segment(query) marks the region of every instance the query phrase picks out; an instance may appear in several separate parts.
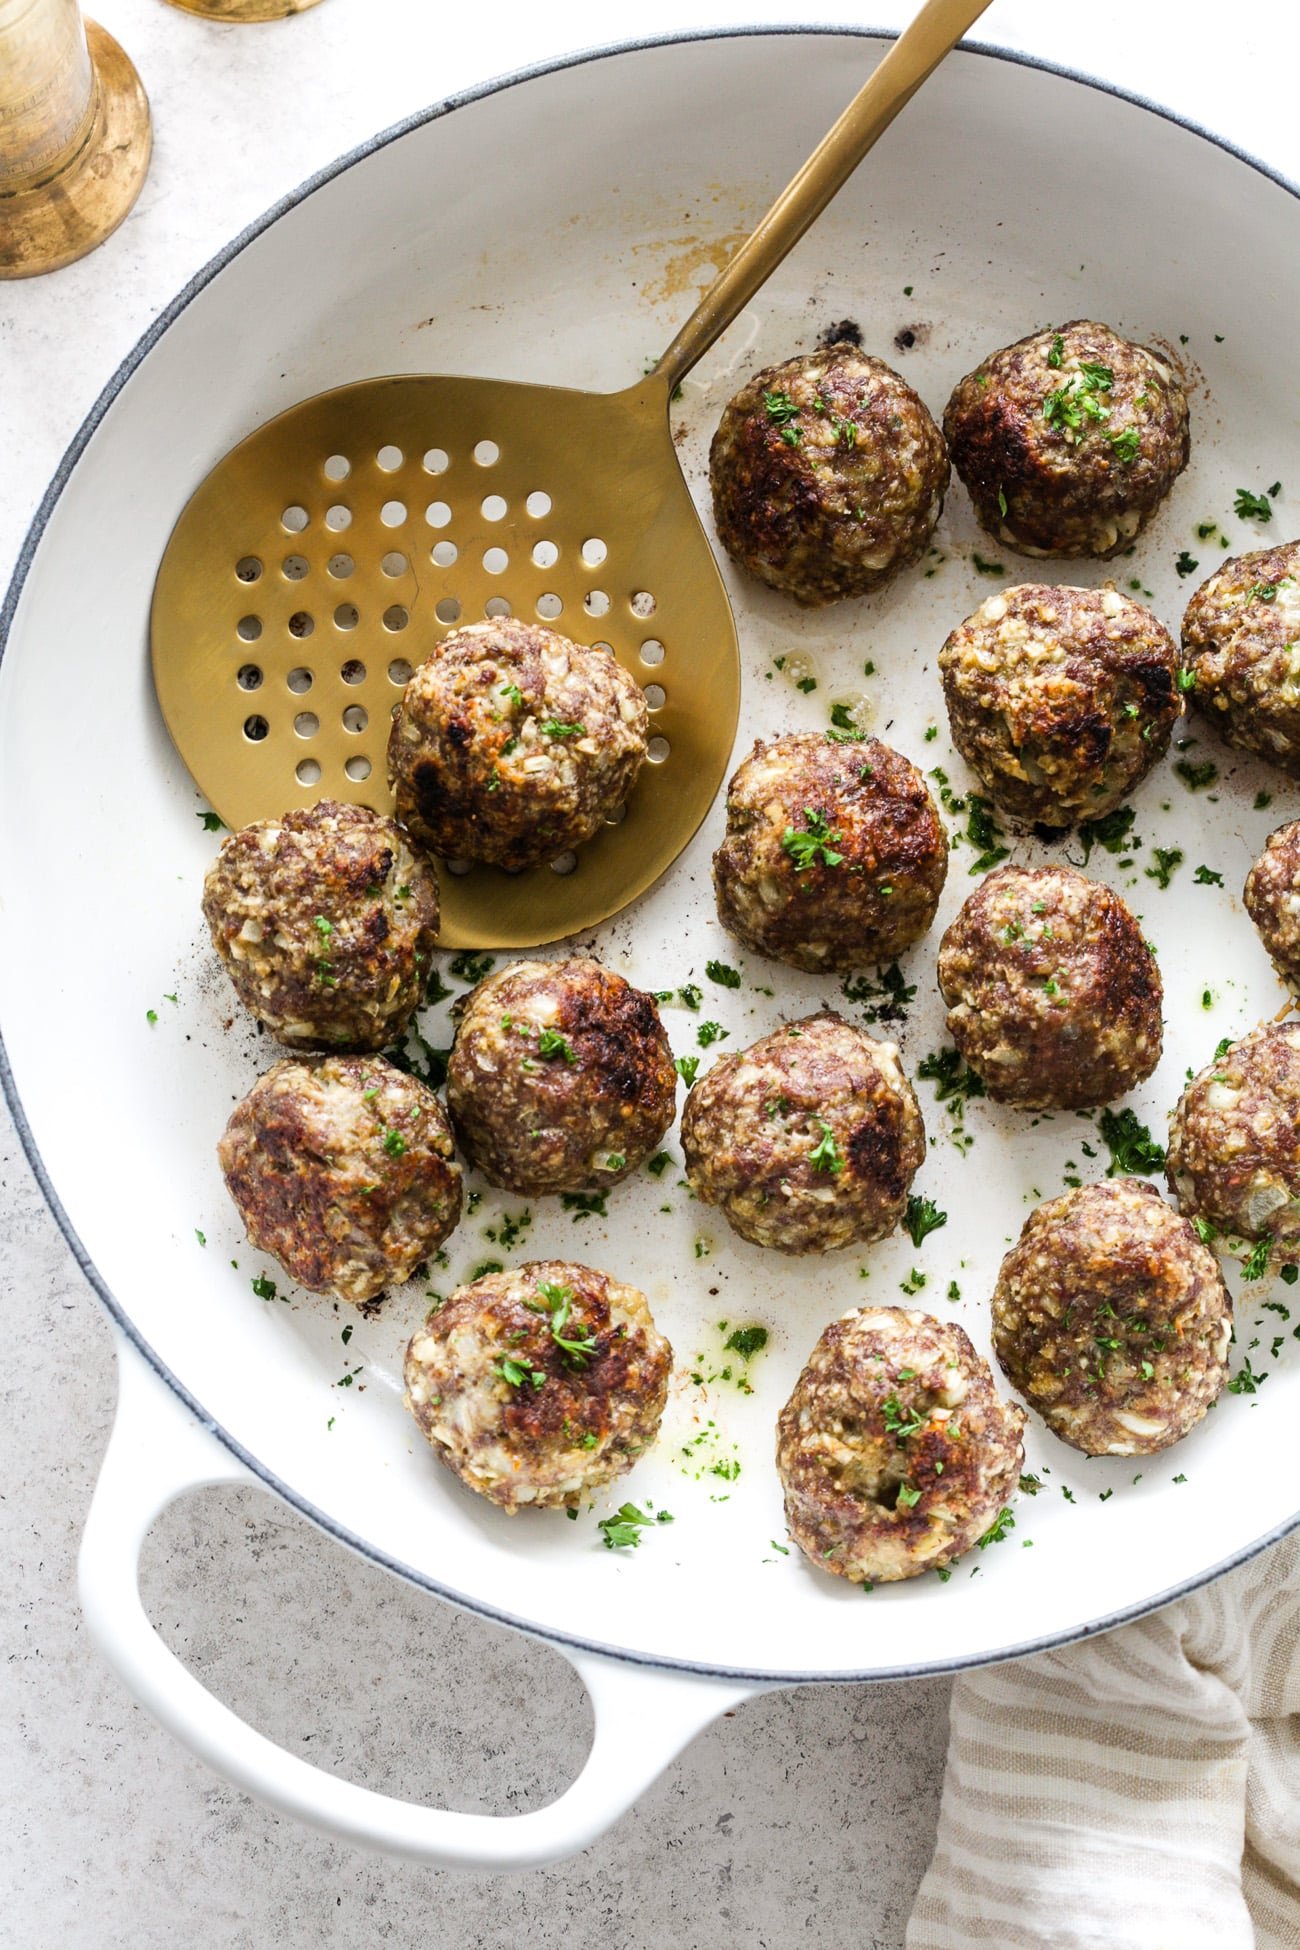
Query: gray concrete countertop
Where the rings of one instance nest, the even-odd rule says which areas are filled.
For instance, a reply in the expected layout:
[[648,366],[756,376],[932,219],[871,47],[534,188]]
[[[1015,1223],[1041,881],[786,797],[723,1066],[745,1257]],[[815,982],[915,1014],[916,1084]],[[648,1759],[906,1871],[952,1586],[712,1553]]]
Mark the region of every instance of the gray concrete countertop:
[[[758,1699],[704,1733],[603,1842],[569,1865],[495,1879],[430,1871],[340,1848],[259,1808],[189,1757],[125,1695],[87,1641],[74,1589],[75,1551],[115,1401],[109,1327],[64,1248],[6,1120],[0,1152],[0,1286],[9,1347],[0,1382],[0,1497],[9,1570],[3,1597],[0,1787],[10,1814],[0,1833],[0,1945],[161,1946],[188,1934],[206,1949],[387,1942],[625,1950],[784,1945],[798,1934],[829,1950],[899,1950],[910,1900],[931,1848],[946,1732],[946,1684],[802,1690]],[[373,131],[461,85],[583,45],[705,24],[688,0],[647,0],[613,11],[579,0],[531,9],[503,45],[500,13],[452,20],[426,0],[331,0],[300,18],[268,27],[215,28],[152,0],[104,0],[92,9],[136,58],[154,103],[156,153],[141,203],[118,235],[89,260],[49,279],[0,287],[0,407],[9,459],[0,481],[0,563],[6,571],[61,452],[119,360],[188,275],[281,193]],[[544,1804],[574,1776],[591,1726],[577,1678],[556,1654],[431,1602],[341,1550],[260,1492],[207,1492],[172,1509],[153,1534],[144,1565],[147,1606],[166,1638],[215,1693],[289,1748],[373,1788],[501,1813]],[[1083,14],[1032,0],[995,0],[981,36],[1084,69],[1171,105],[1300,176],[1300,143],[1287,97],[1293,63],[1274,58],[1278,36],[1296,39],[1290,0],[1266,0],[1229,24],[1208,0],[1100,0]],[[909,6],[712,0],[708,24],[800,17],[900,25]]]

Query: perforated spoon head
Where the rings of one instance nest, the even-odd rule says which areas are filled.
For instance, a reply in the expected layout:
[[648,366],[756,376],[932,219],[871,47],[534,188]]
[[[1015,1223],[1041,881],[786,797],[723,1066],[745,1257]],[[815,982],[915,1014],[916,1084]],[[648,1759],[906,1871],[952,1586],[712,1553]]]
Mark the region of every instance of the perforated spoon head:
[[410,672],[456,624],[504,614],[544,621],[579,642],[606,644],[645,688],[650,712],[650,756],[619,818],[576,853],[520,875],[458,862],[444,864],[442,941],[449,947],[526,947],[586,930],[652,886],[693,835],[718,791],[732,751],[739,705],[739,658],[731,607],[672,446],[666,383],[654,378],[615,396],[459,377],[387,377],[317,395],[260,428],[217,464],[188,503],[169,541],[155,588],[151,625],[154,683],[167,726],[192,775],[224,822],[235,827],[330,797],[391,811],[385,757],[390,721]]

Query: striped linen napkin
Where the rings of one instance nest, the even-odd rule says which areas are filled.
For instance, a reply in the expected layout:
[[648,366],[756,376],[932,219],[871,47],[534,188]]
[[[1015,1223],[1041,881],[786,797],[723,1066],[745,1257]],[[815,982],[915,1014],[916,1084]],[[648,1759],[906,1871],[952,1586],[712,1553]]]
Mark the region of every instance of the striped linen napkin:
[[905,1950],[1280,1950],[1300,1950],[1300,1533],[1205,1589],[1138,1623],[1053,1653],[964,1675],[954,1687],[949,1750],[934,1859],[921,1884],[906,1935]]

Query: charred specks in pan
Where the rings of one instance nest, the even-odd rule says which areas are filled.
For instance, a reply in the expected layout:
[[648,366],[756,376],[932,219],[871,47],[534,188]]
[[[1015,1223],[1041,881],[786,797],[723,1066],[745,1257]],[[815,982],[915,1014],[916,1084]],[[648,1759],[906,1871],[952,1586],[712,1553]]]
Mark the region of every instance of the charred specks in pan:
[[923,346],[927,343],[931,335],[932,327],[927,323],[915,323],[900,329],[894,338],[894,345],[900,351],[907,351],[918,345]]
[[818,345],[825,348],[846,344],[861,348],[863,344],[863,334],[860,325],[852,319],[846,318],[824,327],[818,338]]

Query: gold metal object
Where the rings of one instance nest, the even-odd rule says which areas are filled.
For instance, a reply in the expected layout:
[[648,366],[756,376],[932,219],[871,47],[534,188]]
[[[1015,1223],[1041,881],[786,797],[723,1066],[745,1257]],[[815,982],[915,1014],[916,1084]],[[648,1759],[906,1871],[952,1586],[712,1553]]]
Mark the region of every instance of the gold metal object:
[[217,21],[241,23],[273,21],[304,12],[318,4],[320,0],[168,0],[168,4],[197,16]]
[[134,204],[146,175],[151,152],[151,126],[147,99],[135,68],[111,34],[82,16],[76,0],[0,0],[0,278],[19,278],[57,269],[86,254],[116,229]]
[[454,623],[498,613],[541,618],[578,641],[607,643],[648,691],[653,744],[623,820],[555,867],[512,876],[484,867],[442,873],[445,946],[523,947],[581,932],[621,909],[664,873],[696,831],[720,786],[734,743],[741,685],[735,625],[717,567],[676,458],[667,411],[674,387],[765,282],[906,102],[990,0],[930,0],[700,303],[651,374],[613,396],[463,377],[388,377],[339,388],[290,409],[248,437],[212,470],[181,514],[159,568],[151,619],[154,682],[167,726],[196,782],[232,827],[328,796],[389,809],[384,752],[404,680]]

